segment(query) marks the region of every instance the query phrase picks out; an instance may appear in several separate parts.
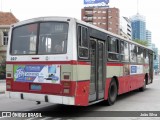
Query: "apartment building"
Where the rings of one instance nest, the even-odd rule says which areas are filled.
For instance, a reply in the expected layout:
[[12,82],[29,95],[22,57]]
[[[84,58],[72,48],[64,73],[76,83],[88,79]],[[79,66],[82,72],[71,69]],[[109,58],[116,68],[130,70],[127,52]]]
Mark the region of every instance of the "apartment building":
[[119,9],[117,8],[100,7],[86,7],[81,10],[81,17],[82,21],[85,21],[86,22],[94,25],[109,31],[111,32],[119,35],[120,33],[120,28],[118,27],[120,27],[119,23],[120,25],[119,14]]

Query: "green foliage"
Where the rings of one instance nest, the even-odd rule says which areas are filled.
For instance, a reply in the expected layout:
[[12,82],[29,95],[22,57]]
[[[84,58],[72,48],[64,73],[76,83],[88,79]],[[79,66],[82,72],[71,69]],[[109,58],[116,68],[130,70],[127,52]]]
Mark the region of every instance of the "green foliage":
[[145,46],[148,46],[148,41],[144,40],[143,40],[135,39],[137,40],[133,40],[133,41]]
[[6,71],[6,65],[5,64],[1,64],[0,67],[0,74],[7,72]]
[[3,74],[7,73],[6,72],[6,60],[4,58],[0,64],[0,75]]

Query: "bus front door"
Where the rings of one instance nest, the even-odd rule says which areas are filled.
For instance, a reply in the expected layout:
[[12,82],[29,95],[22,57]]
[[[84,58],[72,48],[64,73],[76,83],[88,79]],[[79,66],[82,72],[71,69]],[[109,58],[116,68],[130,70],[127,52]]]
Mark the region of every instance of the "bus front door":
[[92,39],[91,37],[90,44],[90,50],[91,66],[91,71],[90,86],[90,90],[89,101],[91,102],[99,100],[104,98],[104,82],[105,76],[105,72],[104,68],[105,69],[104,50],[105,50],[104,46],[104,42],[96,39]]
[[152,83],[153,79],[153,54],[149,53],[149,79],[148,83]]

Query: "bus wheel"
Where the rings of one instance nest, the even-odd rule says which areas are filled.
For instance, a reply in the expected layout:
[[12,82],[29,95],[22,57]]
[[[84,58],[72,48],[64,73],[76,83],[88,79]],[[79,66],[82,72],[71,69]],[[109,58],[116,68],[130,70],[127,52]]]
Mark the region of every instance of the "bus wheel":
[[114,104],[116,100],[118,92],[117,87],[116,80],[113,78],[111,81],[109,88],[108,97],[107,103],[109,106]]
[[146,79],[144,79],[144,83],[143,87],[139,88],[139,91],[144,91],[146,88]]

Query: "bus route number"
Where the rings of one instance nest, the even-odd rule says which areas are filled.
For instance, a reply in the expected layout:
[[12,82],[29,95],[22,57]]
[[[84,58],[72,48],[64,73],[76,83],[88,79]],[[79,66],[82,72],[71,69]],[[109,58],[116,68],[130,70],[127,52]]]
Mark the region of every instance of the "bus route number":
[[17,57],[11,57],[11,61],[16,61],[17,59]]

